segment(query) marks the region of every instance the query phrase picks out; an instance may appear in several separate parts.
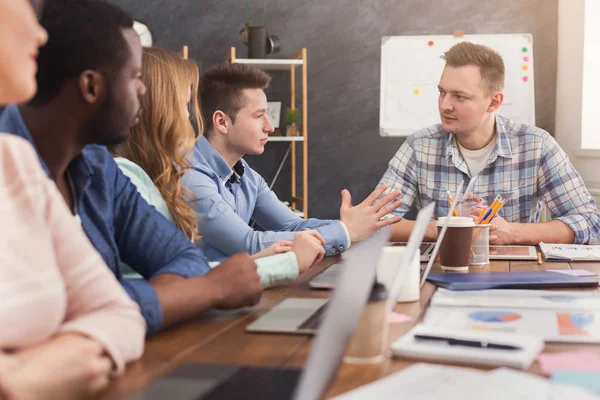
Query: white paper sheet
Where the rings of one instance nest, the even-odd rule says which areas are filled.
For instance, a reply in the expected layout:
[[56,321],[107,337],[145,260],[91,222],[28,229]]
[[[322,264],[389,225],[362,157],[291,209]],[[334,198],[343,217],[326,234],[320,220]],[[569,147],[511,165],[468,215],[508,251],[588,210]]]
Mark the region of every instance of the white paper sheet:
[[582,343],[600,343],[600,312],[580,311],[560,311],[514,308],[488,308],[466,307],[430,307],[425,316],[424,321],[425,325],[458,329],[466,329],[501,332],[513,332],[541,337],[547,342]]

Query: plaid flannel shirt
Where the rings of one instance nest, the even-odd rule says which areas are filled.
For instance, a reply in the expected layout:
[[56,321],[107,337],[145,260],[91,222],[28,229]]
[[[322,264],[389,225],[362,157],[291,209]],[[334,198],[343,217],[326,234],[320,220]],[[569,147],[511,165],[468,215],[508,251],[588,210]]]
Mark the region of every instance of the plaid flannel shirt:
[[[496,116],[497,145],[487,160],[486,166],[478,175],[473,191],[475,197],[483,197],[489,205],[497,195],[511,196],[498,213],[509,222],[531,223],[539,221],[543,203],[547,205],[553,219],[560,220],[569,226],[575,233],[575,244],[597,244],[600,239],[600,215],[594,200],[588,191],[582,179],[554,138],[544,130],[516,122],[500,116]],[[391,188],[401,190],[405,203],[394,211],[395,215],[404,215],[414,203],[420,209],[435,200],[435,218],[446,215],[449,207],[446,191],[454,192],[460,182],[464,182],[465,189],[471,177],[467,165],[458,148],[455,136],[444,131],[440,123],[415,133],[408,137],[390,162],[387,170],[378,185],[387,184]]]

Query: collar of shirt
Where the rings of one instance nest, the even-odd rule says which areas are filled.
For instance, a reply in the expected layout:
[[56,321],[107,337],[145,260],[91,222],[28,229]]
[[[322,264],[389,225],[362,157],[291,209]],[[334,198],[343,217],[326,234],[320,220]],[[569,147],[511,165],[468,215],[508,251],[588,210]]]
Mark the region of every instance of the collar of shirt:
[[[504,121],[497,115],[495,119],[497,140],[495,148],[490,155],[487,164],[495,162],[498,157],[511,158],[513,157],[511,149],[510,142]],[[459,149],[455,134],[447,133],[449,137],[446,153],[446,158],[452,161],[455,167],[466,174],[469,174],[467,165]]]
[[244,175],[245,167],[243,160],[239,160],[232,169],[229,165],[208,140],[205,136],[201,136],[199,140],[197,141],[196,146],[205,159],[208,165],[218,174],[220,181],[224,184],[228,182],[233,183],[239,180]]

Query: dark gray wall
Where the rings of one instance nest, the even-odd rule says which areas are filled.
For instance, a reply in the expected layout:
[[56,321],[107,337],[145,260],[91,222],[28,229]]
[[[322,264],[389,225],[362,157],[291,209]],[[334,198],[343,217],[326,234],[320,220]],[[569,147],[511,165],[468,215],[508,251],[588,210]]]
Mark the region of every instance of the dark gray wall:
[[[309,125],[309,216],[324,218],[338,218],[341,188],[349,188],[356,204],[369,194],[385,170],[389,161],[403,140],[378,136],[380,66],[380,38],[387,35],[432,34],[451,34],[456,29],[463,29],[466,34],[517,33],[525,32],[532,33],[534,38],[536,107],[537,125],[553,133],[555,108],[558,0],[505,0],[501,2],[474,0],[294,0],[254,0],[249,2],[258,15],[267,3],[278,3],[265,24],[270,32],[279,36],[282,43],[281,57],[288,57],[302,47],[308,48]],[[240,42],[239,32],[248,18],[244,0],[112,0],[150,27],[156,46],[176,50],[185,44],[190,45],[190,57],[198,61],[203,69],[222,61],[230,46],[236,46],[239,56],[245,57],[246,49]],[[286,143],[268,143],[266,152],[260,157],[247,157],[248,162],[269,180],[273,177],[278,160],[284,156]],[[275,72],[272,88],[267,92],[269,99],[289,104],[289,73]],[[287,167],[274,189],[282,199],[289,195],[289,173]]]

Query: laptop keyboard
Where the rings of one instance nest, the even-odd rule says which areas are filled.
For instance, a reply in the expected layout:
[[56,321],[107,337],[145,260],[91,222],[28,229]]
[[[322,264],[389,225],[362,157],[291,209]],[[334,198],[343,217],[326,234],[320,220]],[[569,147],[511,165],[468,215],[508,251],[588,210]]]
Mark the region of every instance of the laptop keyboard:
[[297,328],[300,329],[304,329],[317,330],[319,327],[324,317],[326,309],[327,303],[326,303],[318,309],[306,320]]
[[291,399],[295,388],[299,380],[301,371],[297,369],[283,368],[259,367],[242,367],[232,376],[206,395],[198,397],[196,399],[209,400],[213,400],[228,399],[232,400],[253,398],[265,400],[272,400]]
[[[431,247],[431,243],[421,243],[420,248],[420,254],[422,255],[426,254],[427,250]],[[395,242],[390,246],[395,247],[401,246],[404,247],[408,244],[405,242]]]

